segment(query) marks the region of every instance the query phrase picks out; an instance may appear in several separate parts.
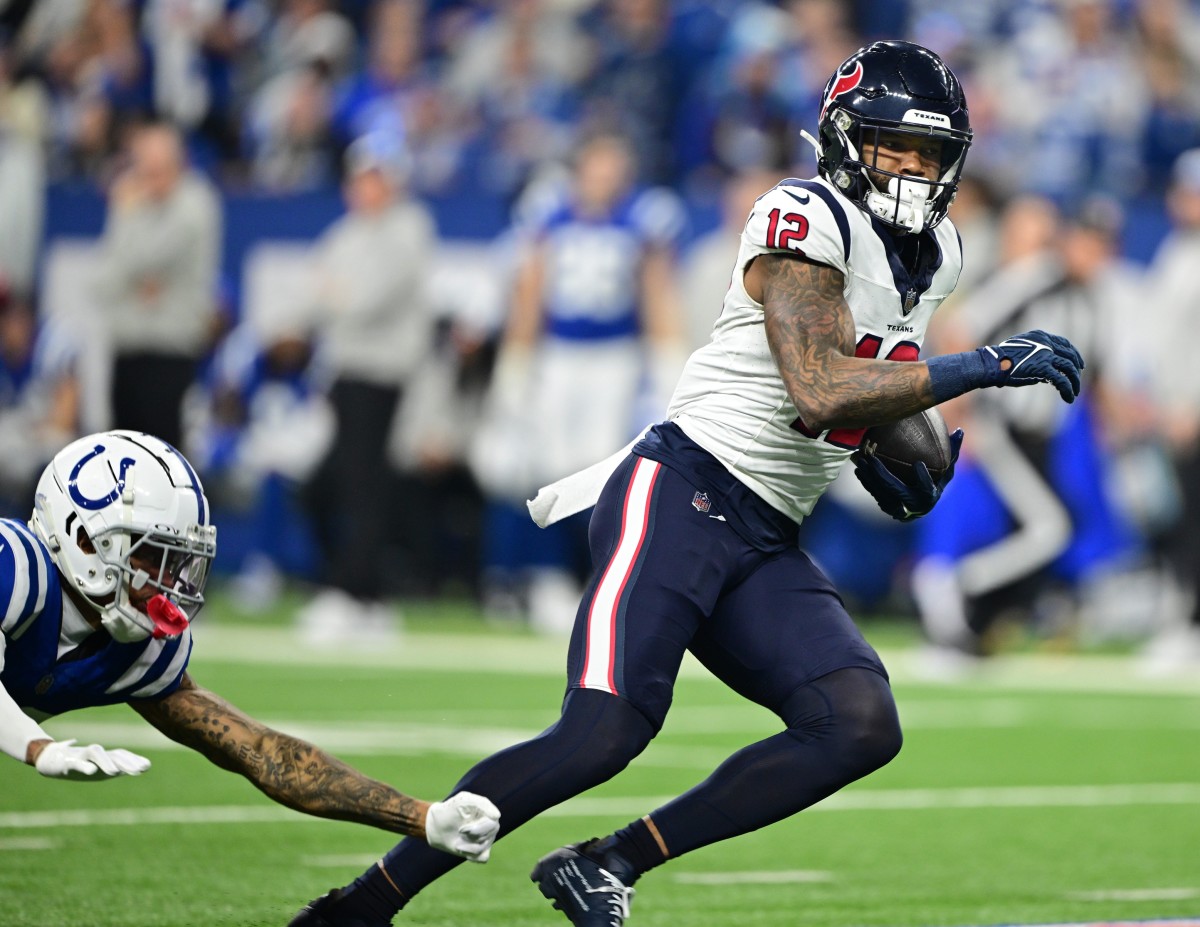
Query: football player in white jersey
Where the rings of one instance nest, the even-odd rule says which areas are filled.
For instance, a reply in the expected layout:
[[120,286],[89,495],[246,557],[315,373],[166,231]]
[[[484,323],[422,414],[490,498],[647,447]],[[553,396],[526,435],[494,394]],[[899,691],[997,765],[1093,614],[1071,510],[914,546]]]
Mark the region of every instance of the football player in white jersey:
[[276,802],[313,815],[361,823],[412,836],[457,857],[486,862],[497,828],[498,813],[488,799],[461,791],[443,802],[427,803],[367,777],[310,744],[270,728],[193,682],[187,671],[192,645],[190,622],[203,603],[203,588],[216,547],[216,532],[200,482],[188,461],[172,446],[143,432],[113,431],[79,438],[56,455],[39,479],[30,523],[0,518],[0,750],[51,778],[92,781],[145,773],[151,762],[129,751],[54,739],[38,723],[52,715],[98,705],[127,703],[167,737],[196,750],[220,767],[243,775]]
[[[483,760],[457,784],[491,798],[504,813],[504,831],[616,774],[646,747],[663,723],[684,651],[690,651],[724,683],[778,715],[781,732],[737,752],[692,790],[607,836],[560,848],[538,861],[530,878],[576,927],[619,927],[627,920],[635,880],[666,860],[789,817],[893,759],[902,738],[885,668],[852,621],[832,584],[798,547],[798,526],[872,425],[900,419],[975,388],[1051,382],[1068,403],[1077,396],[1082,358],[1066,340],[1037,330],[961,354],[919,359],[928,318],[957,282],[961,258],[958,237],[946,218],[972,137],[960,83],[935,53],[908,42],[878,42],[855,53],[830,77],[819,120],[817,179],[783,181],[759,198],[748,220],[712,342],[692,354],[672,401],[668,421],[653,427],[631,450],[544,490],[530,507],[538,521],[550,521],[595,502],[589,530],[595,573],[579,608],[569,650],[567,691],[559,721],[540,736]],[[313,901],[292,921],[292,927],[381,927],[419,891],[456,863],[409,839],[352,884]],[[888,514],[906,520],[930,511],[951,473],[935,483],[921,466],[913,485],[905,485],[869,456],[856,458],[856,473]]]

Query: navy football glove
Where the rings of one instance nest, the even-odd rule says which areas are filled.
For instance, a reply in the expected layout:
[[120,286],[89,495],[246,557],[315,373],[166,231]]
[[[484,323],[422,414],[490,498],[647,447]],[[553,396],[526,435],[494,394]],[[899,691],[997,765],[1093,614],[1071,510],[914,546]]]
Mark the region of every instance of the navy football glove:
[[1039,330],[1033,330],[1009,338],[998,345],[981,347],[976,350],[987,366],[991,386],[1021,386],[1042,382],[1051,382],[1057,389],[1065,402],[1073,402],[1080,390],[1080,372],[1084,367],[1084,360],[1076,348],[1065,338]]
[[915,486],[906,483],[889,471],[881,460],[865,448],[854,455],[855,476],[874,498],[882,511],[898,521],[910,521],[926,514],[934,507],[952,477],[964,435],[960,427],[950,435],[951,461],[939,480],[935,482],[924,462],[917,461],[913,466]]

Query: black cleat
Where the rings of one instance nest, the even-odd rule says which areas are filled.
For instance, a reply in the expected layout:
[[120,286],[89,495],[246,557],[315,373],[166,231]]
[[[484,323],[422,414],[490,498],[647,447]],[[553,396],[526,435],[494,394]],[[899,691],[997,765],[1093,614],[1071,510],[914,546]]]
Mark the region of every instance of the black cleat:
[[593,839],[582,843],[560,848],[543,857],[531,871],[531,880],[537,884],[542,894],[553,902],[553,907],[563,912],[575,927],[622,927],[629,915],[630,901],[636,891],[631,887],[637,876],[628,862],[617,853],[601,849],[598,840]]
[[342,888],[336,888],[303,906],[286,927],[391,927],[391,922],[375,921],[368,922],[359,918],[341,918],[336,913],[337,902],[342,893]]

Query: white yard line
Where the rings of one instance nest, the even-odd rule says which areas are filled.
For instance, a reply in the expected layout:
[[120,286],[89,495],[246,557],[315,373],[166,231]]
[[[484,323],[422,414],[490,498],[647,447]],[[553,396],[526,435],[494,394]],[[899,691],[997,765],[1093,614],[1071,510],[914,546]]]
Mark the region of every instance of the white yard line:
[[[272,727],[316,744],[336,755],[371,756],[419,756],[438,754],[477,760],[537,735],[541,728],[521,728],[349,722],[316,722],[291,720],[261,719]],[[82,743],[98,743],[138,750],[189,751],[187,747],[171,741],[146,723],[94,721],[68,716],[43,723],[47,732],[60,739],[75,738]],[[727,758],[729,751],[708,747],[655,744],[636,761],[643,768],[712,770]],[[767,729],[762,736],[773,732]]]
[[1118,889],[1066,893],[1064,897],[1073,900],[1104,902],[1119,901],[1142,902],[1176,901],[1200,898],[1200,888],[1191,887]]
[[[515,674],[563,676],[565,669],[566,641],[559,638],[489,634],[441,634],[414,631],[399,635],[395,641],[371,641],[368,647],[349,642],[344,646],[307,646],[291,628],[264,628],[198,623],[193,630],[196,644],[192,659],[193,670],[202,678],[205,662],[262,663],[309,666],[349,666],[468,673],[490,672]],[[1018,691],[1065,691],[1200,695],[1200,673],[1148,678],[1133,658],[1109,655],[1030,654],[1010,656],[987,662],[974,677],[945,686]],[[916,650],[888,651],[881,653],[895,683],[924,684]],[[707,672],[689,657],[685,659],[681,674],[685,678],[707,678]]]
[[[352,719],[321,721],[280,718],[262,718],[270,726],[310,741],[334,753],[361,756],[416,756],[436,754],[477,759],[537,735],[547,724],[548,712],[516,712],[512,718],[484,709],[484,718],[502,723],[485,723],[468,711],[445,713],[419,711],[416,719],[400,721]],[[907,732],[928,729],[961,729],[1035,727],[1046,729],[1161,730],[1190,734],[1200,730],[1200,708],[1185,701],[1164,702],[1157,711],[1149,712],[1144,704],[1124,705],[1111,698],[1101,704],[1079,700],[1068,702],[1008,696],[964,700],[947,698],[898,699],[902,725]],[[727,758],[728,750],[706,744],[685,744],[671,739],[671,735],[740,735],[747,743],[778,732],[781,724],[764,709],[750,704],[713,706],[680,704],[672,710],[661,737],[636,761],[642,767],[710,770]],[[177,751],[185,749],[140,720],[110,721],[74,713],[44,723],[53,736],[137,749]]]
[[34,812],[16,812],[0,813],[0,829],[39,829],[67,827],[176,825],[271,823],[290,821],[313,821],[317,819],[296,813],[277,805],[264,804],[252,806],[233,805],[221,806],[174,806],[147,808],[83,809]]
[[[838,793],[804,812],[887,811],[919,811],[964,809],[1043,808],[1178,805],[1200,805],[1200,783],[1166,783],[1093,786],[1044,786],[988,788],[912,789],[861,789]],[[313,823],[316,819],[267,803],[252,805],[183,806],[148,808],[89,809],[0,813],[0,829],[24,830],[63,827],[114,826],[142,826],[160,824],[235,824],[286,821]],[[669,801],[674,796],[577,798],[544,812],[545,816],[577,818],[635,816]]]
[[0,838],[0,852],[9,851],[25,852],[30,851],[47,851],[59,849],[60,841],[45,837],[13,837],[11,838]]
[[672,880],[678,883],[694,885],[773,884],[818,883],[833,881],[834,877],[833,873],[825,871],[803,870],[716,872],[684,872],[672,873]]

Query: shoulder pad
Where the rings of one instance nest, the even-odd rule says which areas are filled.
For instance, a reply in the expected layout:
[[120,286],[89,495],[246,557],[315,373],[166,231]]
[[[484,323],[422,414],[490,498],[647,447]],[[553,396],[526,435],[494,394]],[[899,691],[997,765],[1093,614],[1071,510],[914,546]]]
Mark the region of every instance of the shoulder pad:
[[56,570],[44,545],[23,522],[3,518],[0,522],[0,630],[11,637],[19,637],[30,623],[45,607],[49,588],[56,577]]
[[844,203],[825,186],[816,181],[787,180],[768,191],[756,201],[743,234],[744,243],[752,245],[760,253],[783,250],[799,253],[812,260],[846,272],[850,251],[850,224]]

